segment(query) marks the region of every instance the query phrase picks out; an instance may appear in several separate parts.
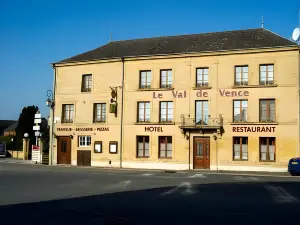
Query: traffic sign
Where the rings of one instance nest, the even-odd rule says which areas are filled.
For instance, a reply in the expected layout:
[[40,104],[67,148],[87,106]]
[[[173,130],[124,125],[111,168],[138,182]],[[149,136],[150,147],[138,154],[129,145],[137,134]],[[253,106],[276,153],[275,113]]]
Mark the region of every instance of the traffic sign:
[[32,145],[32,150],[35,151],[36,151],[40,150],[39,146],[36,145]]
[[40,124],[41,123],[41,119],[35,119],[34,122],[34,124]]
[[41,114],[35,114],[35,119],[40,119],[41,118]]
[[39,131],[40,130],[40,126],[33,126],[33,130],[35,131]]

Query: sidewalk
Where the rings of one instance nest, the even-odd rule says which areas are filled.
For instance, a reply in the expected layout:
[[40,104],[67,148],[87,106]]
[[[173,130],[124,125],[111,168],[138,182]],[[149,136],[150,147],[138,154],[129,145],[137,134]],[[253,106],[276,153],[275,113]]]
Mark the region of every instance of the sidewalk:
[[147,173],[151,172],[158,173],[168,173],[172,174],[176,173],[187,174],[215,174],[220,175],[225,174],[223,175],[251,176],[275,176],[279,177],[283,176],[284,177],[288,176],[291,177],[291,175],[287,172],[266,172],[246,171],[221,171],[200,169],[190,170],[172,170],[152,169],[145,169],[127,168],[107,167],[90,167],[72,166],[68,166],[57,165],[53,166],[48,166],[54,168],[54,167],[61,168],[69,168],[86,169],[90,169],[91,171],[96,170],[105,170],[118,171],[139,172],[143,172]]
[[12,158],[0,158],[0,163],[5,163],[20,164],[33,164],[31,160],[14,159]]
[[30,160],[24,160],[8,158],[0,158],[0,164],[2,163],[21,164],[27,164],[37,166],[43,166],[41,167],[56,169],[61,170],[68,169],[85,170],[89,170],[94,172],[98,170],[115,171],[126,171],[134,173],[135,172],[143,172],[147,173],[151,172],[158,173],[168,173],[172,174],[176,173],[181,174],[206,174],[224,175],[251,176],[261,176],[284,177],[293,177],[287,172],[267,172],[245,171],[225,171],[207,170],[203,169],[189,170],[173,170],[151,169],[143,169],[129,168],[107,167],[86,167],[67,165],[52,165],[52,166],[41,164],[36,164],[34,163]]
[[254,171],[225,171],[219,170],[221,171],[202,170],[193,170],[194,172],[210,174],[216,174],[233,175],[237,175],[254,176],[291,176],[289,172],[264,172],[258,171],[260,172]]

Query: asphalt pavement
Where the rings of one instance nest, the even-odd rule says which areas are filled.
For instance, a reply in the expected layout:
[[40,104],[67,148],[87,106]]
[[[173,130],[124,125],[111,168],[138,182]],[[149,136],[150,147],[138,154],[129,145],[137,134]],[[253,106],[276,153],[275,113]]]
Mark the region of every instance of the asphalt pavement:
[[176,173],[170,173],[162,171],[145,171],[67,167],[56,167],[7,163],[0,163],[0,200],[1,224],[36,224],[51,225],[70,224],[74,225],[81,224],[87,225],[136,224],[140,225],[165,224],[209,223],[214,224],[220,223],[241,224],[269,224],[288,223],[299,212],[300,202],[300,177],[296,177],[274,174],[263,175],[259,174],[217,173],[202,171],[184,171]]

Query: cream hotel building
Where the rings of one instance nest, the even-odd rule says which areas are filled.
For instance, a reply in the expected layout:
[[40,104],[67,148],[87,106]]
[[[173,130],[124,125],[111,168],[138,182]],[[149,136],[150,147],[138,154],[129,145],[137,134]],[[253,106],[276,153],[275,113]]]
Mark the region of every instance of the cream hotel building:
[[171,170],[205,169],[215,170],[256,171],[287,171],[288,160],[292,157],[299,156],[299,75],[299,46],[293,42],[263,28],[209,33],[159,37],[111,42],[98,48],[53,64],[54,72],[54,106],[51,111],[52,127],[53,134],[51,140],[50,164],[68,164],[82,166],[114,167]]

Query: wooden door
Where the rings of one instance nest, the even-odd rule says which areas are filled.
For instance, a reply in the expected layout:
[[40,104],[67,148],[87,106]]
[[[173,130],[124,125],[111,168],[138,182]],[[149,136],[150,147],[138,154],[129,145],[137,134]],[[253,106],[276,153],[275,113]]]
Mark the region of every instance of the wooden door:
[[69,137],[57,137],[57,163],[60,164],[71,164],[71,138]]
[[77,153],[77,165],[80,166],[91,166],[91,151],[87,150],[78,150]]
[[194,145],[193,149],[194,155],[194,169],[209,169],[210,167],[210,140],[209,138],[205,138],[195,137],[194,140]]

